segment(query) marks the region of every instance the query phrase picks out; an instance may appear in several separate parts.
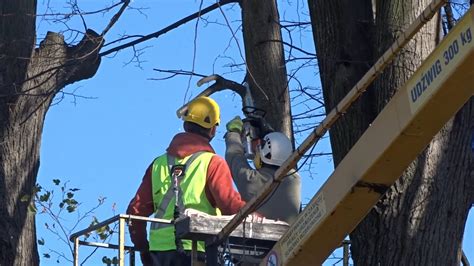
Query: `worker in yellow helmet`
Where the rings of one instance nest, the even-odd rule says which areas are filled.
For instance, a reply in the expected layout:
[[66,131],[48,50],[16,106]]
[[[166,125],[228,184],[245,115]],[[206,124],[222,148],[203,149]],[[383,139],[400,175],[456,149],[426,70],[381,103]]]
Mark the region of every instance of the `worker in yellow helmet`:
[[[238,192],[234,190],[230,170],[224,159],[217,155],[209,143],[216,134],[216,129],[220,121],[220,112],[219,107],[215,101],[208,97],[199,97],[190,103],[183,117],[184,122],[183,126],[185,132],[175,135],[165,153],[155,159],[147,169],[136,194],[131,201],[127,210],[128,215],[149,216],[154,213],[156,218],[169,219],[176,219],[174,212],[177,208],[180,214],[187,208],[192,208],[213,215],[218,215],[219,211],[225,215],[233,215],[245,205]],[[130,227],[130,233],[131,239],[137,249],[141,251],[141,258],[144,265],[191,265],[190,251],[192,247],[190,241],[175,239],[173,225],[151,224],[149,240],[147,240],[146,223],[134,220]],[[199,258],[204,261],[204,243],[198,243]],[[184,166],[184,173],[180,173],[175,170],[178,165]]]
[[[278,132],[265,132],[263,136],[260,135],[259,144],[254,146],[253,152],[256,156],[253,160],[255,168],[251,167],[244,153],[244,148],[241,140],[241,136],[243,125],[241,118],[237,116],[226,124],[227,132],[225,136],[226,150],[225,158],[230,167],[233,178],[240,193],[243,199],[248,201],[259,194],[268,182],[272,182],[276,171],[289,157],[293,151],[292,143],[285,134]],[[256,211],[269,219],[284,221],[290,224],[295,221],[300,210],[301,200],[301,179],[299,175],[295,170],[291,170],[275,191],[266,199],[264,204]]]

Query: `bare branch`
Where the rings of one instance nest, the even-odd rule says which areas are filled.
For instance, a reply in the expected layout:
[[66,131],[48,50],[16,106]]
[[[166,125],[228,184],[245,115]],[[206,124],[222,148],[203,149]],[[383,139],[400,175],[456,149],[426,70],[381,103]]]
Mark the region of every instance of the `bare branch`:
[[313,153],[306,155],[301,156],[304,158],[311,157],[327,156],[331,156],[333,154],[329,152],[320,152],[318,153]]
[[276,40],[266,40],[268,41],[263,41],[260,43],[258,44],[262,44],[266,42],[278,42],[282,43],[287,46],[300,52],[307,55],[316,57],[316,54],[309,52],[306,51],[301,48],[298,47],[284,41]]
[[109,31],[118,20],[125,10],[129,4],[130,2],[130,0],[122,0],[123,5],[121,7],[119,11],[114,15],[109,23],[106,27],[101,34],[102,37]]
[[[311,26],[311,22],[301,22],[287,21],[281,20],[280,23],[282,28],[289,28],[300,27],[304,28],[310,26]],[[283,23],[287,23],[288,24],[283,24]]]
[[454,27],[455,23],[454,17],[451,5],[448,1],[444,6],[444,10],[446,15],[446,19],[447,27],[448,31],[449,31]]
[[172,78],[176,76],[197,76],[202,78],[207,76],[208,75],[199,74],[192,71],[180,70],[168,70],[156,69],[152,69],[155,71],[163,73],[170,73],[171,75],[167,77],[161,78],[150,78],[150,80],[166,80]]
[[[82,22],[84,30],[87,30],[87,25],[85,21],[84,17],[77,3],[77,0],[72,0],[68,2],[71,6],[73,15],[74,13],[78,14]],[[69,16],[68,19],[70,18]]]
[[110,5],[112,6],[104,7],[104,8],[92,11],[85,12],[81,12],[75,13],[77,12],[67,13],[55,13],[35,14],[28,14],[29,16],[44,17],[58,17],[62,16],[65,18],[69,18],[73,16],[80,15],[84,16],[102,13],[105,13],[109,11],[115,7],[121,4],[124,1],[122,1],[117,3]]
[[125,35],[121,35],[122,37],[116,40],[109,42],[102,47],[104,47],[109,46],[116,43],[123,41],[127,39],[134,38],[140,38],[144,36],[145,35],[127,35],[123,34]]
[[157,38],[171,30],[176,28],[196,18],[216,9],[223,5],[231,3],[235,3],[239,0],[222,0],[210,6],[188,16],[162,29],[158,31],[144,36],[138,39],[113,48],[106,51],[100,53],[99,56],[105,56],[117,52],[121,50],[138,44],[153,38]]
[[[193,48],[193,52],[192,63],[191,72],[194,72],[196,60],[197,49],[197,45],[198,29],[200,19],[199,18],[201,17],[201,13],[203,2],[203,0],[201,0],[198,13],[199,13],[198,18],[196,21],[194,33]],[[193,75],[189,76],[187,87],[184,95],[183,104],[187,102],[186,101],[187,95],[191,86],[191,82]]]
[[133,52],[133,56],[132,57],[128,62],[124,63],[124,66],[126,66],[132,63],[135,63],[135,66],[141,69],[143,69],[142,67],[142,63],[147,62],[140,59],[140,56],[144,54],[144,50],[148,48],[150,48],[150,46],[146,46],[142,48],[138,49],[134,46],[132,48]]

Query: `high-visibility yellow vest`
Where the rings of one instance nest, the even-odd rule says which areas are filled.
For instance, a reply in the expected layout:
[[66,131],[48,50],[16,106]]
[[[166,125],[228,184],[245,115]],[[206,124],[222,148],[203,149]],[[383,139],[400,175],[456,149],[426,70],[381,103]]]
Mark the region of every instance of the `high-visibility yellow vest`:
[[[195,157],[191,164],[186,166],[184,177],[179,181],[180,195],[183,202],[184,208],[190,208],[198,210],[211,215],[218,215],[219,211],[211,205],[206,196],[205,187],[209,162],[214,154],[209,152],[204,152]],[[170,173],[171,166],[179,164],[186,164],[186,162],[192,155],[186,157],[182,159],[175,159],[175,162],[168,163],[168,155],[164,154],[156,158],[153,163],[152,170],[152,190],[155,214],[155,218],[172,219],[176,200],[173,191],[173,179]],[[150,232],[149,243],[149,249],[152,251],[157,251],[176,250],[174,225],[152,223]],[[192,250],[192,242],[189,240],[182,240],[184,250]],[[205,247],[203,242],[198,242],[198,250],[203,252]]]

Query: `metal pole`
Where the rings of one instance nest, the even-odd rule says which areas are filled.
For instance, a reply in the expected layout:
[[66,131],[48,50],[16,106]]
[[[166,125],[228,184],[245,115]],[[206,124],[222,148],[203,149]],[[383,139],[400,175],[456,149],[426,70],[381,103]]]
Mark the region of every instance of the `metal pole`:
[[192,244],[191,259],[191,266],[193,266],[197,265],[197,256],[198,258],[197,254],[198,250],[197,252],[197,242],[196,240],[192,240]]
[[129,255],[130,262],[129,265],[131,266],[135,266],[135,251],[131,250],[128,252],[130,252]]
[[125,236],[125,219],[121,217],[119,220],[119,252],[118,256],[119,262],[119,266],[124,266],[125,248],[124,250]]
[[206,255],[206,265],[209,266],[218,266],[218,251],[217,253],[218,244],[216,244],[210,243],[209,245],[207,240],[205,249]]
[[77,238],[84,235],[85,234],[96,230],[113,222],[114,222],[119,219],[122,215],[117,215],[115,216],[97,224],[96,224],[78,232],[71,234],[70,239],[71,241],[75,241],[73,239]]
[[343,266],[349,266],[349,242],[347,241],[343,241]]
[[446,0],[433,0],[411,25],[403,32],[400,35],[371,68],[335,107],[331,111],[321,123],[312,132],[275,173],[273,182],[266,184],[261,190],[261,192],[250,200],[219,233],[213,240],[214,243],[221,243],[248,215],[257,209],[257,208],[276,187],[288,174],[295,167],[297,163],[306,152],[321,139],[334,124],[365,91],[372,82],[389,64],[398,52],[404,47],[426,22],[430,20],[442,5],[446,3]]
[[[146,217],[124,214],[120,214],[94,225],[82,230],[75,233],[71,234],[69,240],[74,243],[73,266],[79,266],[79,246],[82,245],[98,247],[104,248],[117,249],[119,252],[118,256],[119,258],[119,265],[124,265],[125,261],[125,250],[130,251],[130,265],[135,265],[135,258],[134,247],[130,246],[125,246],[125,225],[126,221],[131,220],[138,220],[142,221],[158,223],[167,224],[172,224],[172,220],[161,219]],[[105,243],[91,242],[84,241],[80,241],[79,238],[86,234],[96,230],[107,225],[117,221],[119,221],[119,245]]]
[[74,266],[79,266],[79,237],[75,237],[77,238],[74,238]]

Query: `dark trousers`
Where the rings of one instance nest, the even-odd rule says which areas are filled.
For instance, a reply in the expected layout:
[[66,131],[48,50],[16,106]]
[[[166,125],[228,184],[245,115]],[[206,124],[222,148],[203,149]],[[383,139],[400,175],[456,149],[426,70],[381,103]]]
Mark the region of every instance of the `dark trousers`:
[[[170,251],[151,251],[151,255],[153,263],[153,266],[191,266],[191,251],[179,252],[173,250]],[[198,261],[205,262],[205,254],[201,252],[198,252]]]

